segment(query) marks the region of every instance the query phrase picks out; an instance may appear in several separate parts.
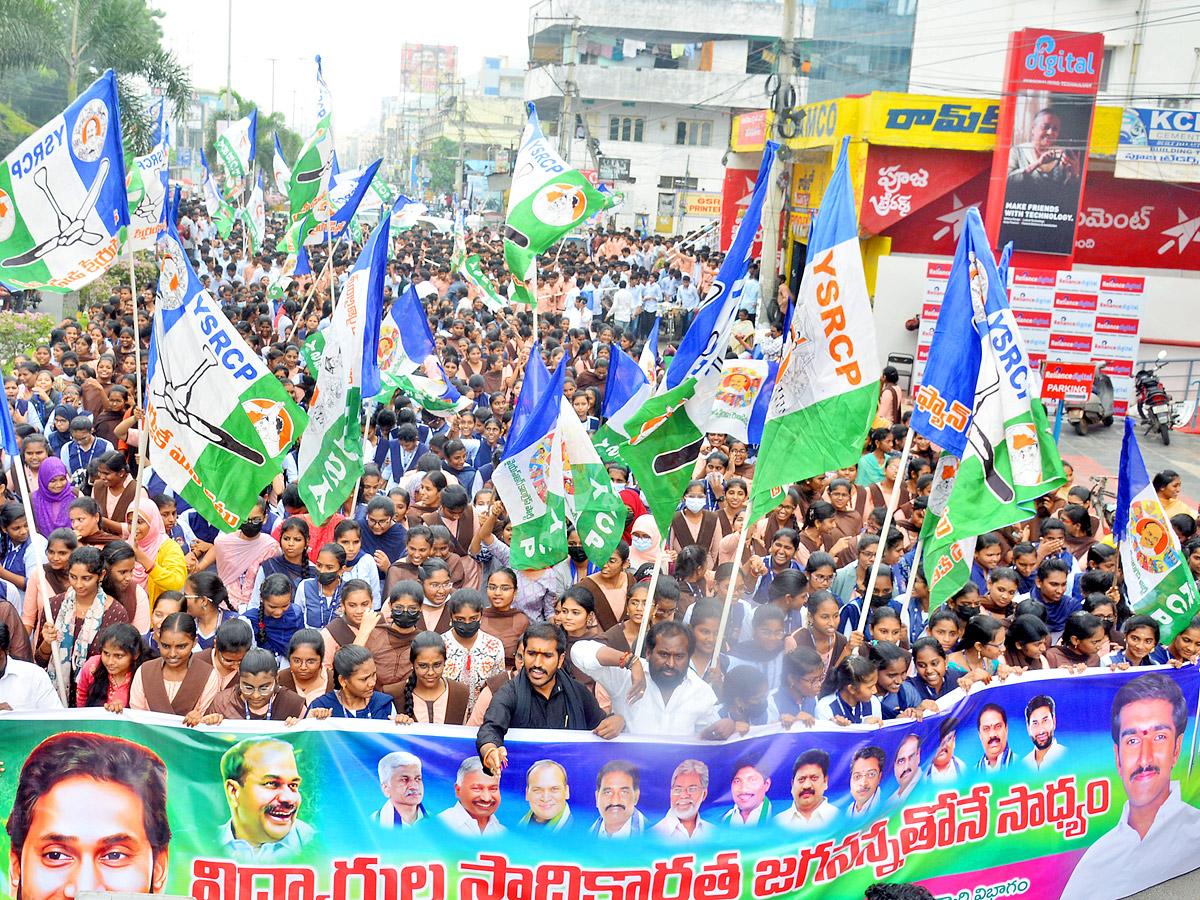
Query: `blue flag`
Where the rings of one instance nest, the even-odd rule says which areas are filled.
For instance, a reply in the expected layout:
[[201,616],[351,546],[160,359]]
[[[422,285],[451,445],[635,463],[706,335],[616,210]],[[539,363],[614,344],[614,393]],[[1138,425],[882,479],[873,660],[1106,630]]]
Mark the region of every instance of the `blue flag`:
[[[667,372],[664,390],[674,389],[690,376],[699,378],[718,368],[728,346],[729,336],[737,313],[757,231],[757,227],[739,227],[729,251],[707,295],[683,338]],[[768,140],[754,188],[742,221],[752,225],[761,221],[762,209],[770,177],[771,167],[778,144]]]
[[386,277],[390,243],[388,224],[385,219],[371,234],[351,272],[347,284],[362,270],[368,272],[367,306],[363,321],[363,352],[361,372],[361,397],[366,398],[374,397],[381,389],[381,374],[377,352],[380,341],[381,324],[383,315],[383,288]]
[[531,348],[523,382],[513,412],[508,433],[510,437],[506,447],[511,449],[533,415],[539,398],[549,389],[551,375],[541,356],[539,342],[535,342]]
[[9,405],[5,402],[0,410],[0,446],[11,459],[16,459],[21,454]]
[[601,414],[607,419],[613,417],[647,386],[647,379],[639,364],[625,351],[615,346],[610,355]]
[[[460,408],[467,402],[449,382],[437,357],[434,340],[424,310],[414,287],[410,285],[394,302],[378,333],[377,354],[382,390],[372,394],[378,402],[389,403],[395,390],[402,390],[418,405],[430,412],[441,413]],[[388,244],[386,223],[381,222],[381,227],[372,232],[372,239],[382,231],[381,243]]]
[[[959,242],[932,340],[923,380],[916,396],[910,426],[954,457],[962,457],[966,448],[982,357],[980,339],[974,323],[976,316],[983,317],[984,296],[975,302],[972,297],[972,279],[978,277],[978,284],[986,284],[987,276],[975,261],[984,254],[992,254],[981,222],[977,214],[968,217]],[[1003,284],[986,288],[1004,290]]]
[[747,442],[752,445],[761,443],[769,409],[771,396],[774,390],[780,364],[776,361],[769,361],[767,377],[756,398],[748,425],[748,433]]

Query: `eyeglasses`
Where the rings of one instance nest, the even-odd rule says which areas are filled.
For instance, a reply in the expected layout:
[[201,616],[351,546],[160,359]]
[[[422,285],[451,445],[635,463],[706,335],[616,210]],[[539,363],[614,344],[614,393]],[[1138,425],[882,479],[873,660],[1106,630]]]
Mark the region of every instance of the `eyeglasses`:
[[674,796],[686,794],[690,796],[698,796],[703,793],[703,788],[696,785],[686,787],[678,786],[672,786],[670,793]]
[[452,582],[446,582],[442,583],[427,583],[427,587],[435,591],[443,591],[452,589],[453,587]]
[[386,527],[393,523],[394,520],[390,518],[368,518],[367,521],[369,525],[380,527]]
[[274,693],[277,686],[273,683],[256,687],[245,683],[239,683],[239,689],[241,694],[251,696],[257,695],[262,696],[269,696]]
[[245,524],[256,525],[261,525],[266,521],[265,517],[257,517],[253,518],[249,518],[245,520]]
[[202,595],[192,594],[183,594],[183,599],[186,601],[197,600],[201,600],[208,601],[208,598]]

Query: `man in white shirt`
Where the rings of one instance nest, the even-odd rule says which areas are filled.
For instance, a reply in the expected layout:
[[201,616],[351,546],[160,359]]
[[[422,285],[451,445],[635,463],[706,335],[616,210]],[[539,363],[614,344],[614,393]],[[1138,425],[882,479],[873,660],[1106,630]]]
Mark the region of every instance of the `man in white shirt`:
[[431,297],[436,299],[438,292],[437,287],[430,280],[430,273],[428,269],[423,268],[414,273],[413,284],[416,290],[418,298],[423,301]]
[[853,756],[850,779],[850,792],[854,802],[846,811],[847,817],[852,819],[867,818],[875,812],[879,805],[880,799],[878,790],[886,757],[885,752],[876,745],[858,749]]
[[1060,760],[1066,754],[1066,748],[1056,741],[1056,713],[1054,700],[1046,695],[1037,695],[1028,702],[1025,714],[1028,732],[1035,748],[1022,759],[1023,763],[1033,769],[1040,770]]
[[588,296],[576,290],[573,301],[566,311],[569,327],[573,329],[582,328],[589,328],[592,320],[592,312],[587,308]]
[[828,829],[841,814],[824,795],[828,786],[829,754],[823,750],[814,748],[802,752],[794,764],[791,787],[794,805],[775,817],[774,822],[782,827],[796,831],[816,831]]
[[645,817],[636,807],[640,797],[640,771],[634,764],[623,760],[614,760],[605,764],[597,773],[596,801],[599,817],[589,830],[591,834],[601,839],[620,839],[642,834],[645,830]]
[[1079,860],[1061,895],[1062,900],[1113,900],[1130,895],[1195,868],[1194,849],[1200,841],[1200,810],[1182,800],[1179,783],[1171,780],[1172,769],[1179,762],[1188,718],[1187,703],[1179,686],[1170,675],[1155,672],[1132,679],[1118,690],[1112,705],[1111,727],[1116,765],[1127,799],[1117,826],[1094,842]]
[[735,804],[733,808],[722,817],[722,823],[734,827],[755,827],[765,823],[771,818],[771,805],[766,796],[771,784],[770,770],[760,758],[747,756],[735,763],[734,775],[731,784],[731,795]]
[[709,772],[707,765],[699,760],[686,759],[677,766],[672,776],[670,794],[671,807],[662,820],[652,827],[651,831],[669,840],[683,842],[699,841],[713,837],[713,826],[699,817],[699,810],[708,794]]
[[[601,684],[612,699],[614,713],[624,717],[627,731],[634,734],[696,736],[702,739],[722,740],[730,735],[718,727],[717,698],[711,687],[690,668],[690,660],[695,648],[695,638],[687,626],[668,620],[651,627],[646,639],[648,670],[648,679],[643,671],[641,660],[595,641],[580,641],[571,649],[571,659],[575,666]],[[637,688],[631,701],[629,694],[635,684]]]
[[447,827],[464,836],[471,837],[494,837],[505,832],[505,828],[496,820],[495,814],[501,802],[500,779],[487,773],[477,755],[464,760],[458,769],[455,785],[455,793],[458,803],[439,814],[437,818]]
[[63,705],[51,682],[45,669],[28,662],[8,656],[11,639],[10,627],[6,622],[0,622],[0,711],[18,711],[62,709]]
[[976,769],[980,772],[994,772],[1007,767],[1012,764],[1013,754],[1008,745],[1008,732],[1007,713],[1004,708],[995,703],[989,703],[982,708],[977,719],[978,734],[984,754],[977,764]]
[[621,280],[619,288],[615,291],[609,314],[614,324],[620,327],[623,331],[628,330],[633,317],[636,304],[634,295],[629,289],[627,281]]
[[917,734],[909,734],[901,743],[896,752],[893,764],[893,769],[897,784],[897,790],[894,795],[896,801],[902,802],[906,801],[920,780],[920,740]]

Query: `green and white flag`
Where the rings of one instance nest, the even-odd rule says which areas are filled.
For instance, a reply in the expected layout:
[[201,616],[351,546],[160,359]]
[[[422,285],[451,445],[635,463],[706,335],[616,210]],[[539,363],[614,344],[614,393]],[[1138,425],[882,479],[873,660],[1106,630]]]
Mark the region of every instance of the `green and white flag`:
[[1034,517],[1036,499],[1066,483],[1062,463],[1040,401],[1035,367],[1030,364],[1023,339],[1009,304],[977,209],[967,215],[959,253],[949,279],[941,315],[957,321],[964,309],[946,307],[951,303],[971,305],[971,317],[960,317],[975,343],[968,366],[979,360],[971,418],[965,424],[966,441],[960,462],[954,467],[953,458],[940,460],[939,468],[950,488],[940,519],[928,514],[922,532],[926,539],[924,567],[931,591],[931,608],[935,608],[959,590],[968,580],[976,536]]
[[[323,77],[319,55],[316,59],[318,88],[317,95],[317,109],[318,121],[316,129],[303,144],[291,169],[287,190],[290,207],[290,221],[294,224],[304,219],[327,194],[330,187],[334,154],[332,127],[332,107],[330,94]],[[306,232],[295,237],[297,245],[302,244],[307,236]]]
[[423,409],[439,415],[467,410],[474,402],[464,397],[449,383],[437,355],[435,342],[423,306],[411,284],[393,303],[380,328],[377,357],[381,378],[381,390],[373,399],[382,404],[390,404],[396,390],[401,390]]
[[238,216],[237,210],[225,199],[209,166],[202,149],[201,154],[201,161],[203,172],[203,181],[202,186],[207,213],[213,221],[222,239],[227,239]]
[[127,189],[130,223],[128,231],[128,244],[134,250],[152,250],[166,227],[166,203],[168,191],[168,159],[169,149],[164,129],[164,138],[149,155],[133,158],[127,174]]
[[257,140],[257,108],[250,115],[230,124],[228,128],[215,139],[215,148],[224,170],[227,184],[243,184],[251,169],[251,164],[254,160]]
[[118,259],[130,217],[115,75],[109,69],[61,113],[20,143],[4,160],[0,172],[0,281],[10,287],[65,293],[77,290],[104,274]]
[[265,208],[261,173],[260,173],[255,187],[251,194],[246,208],[242,212],[242,220],[248,236],[251,250],[256,255],[261,253],[265,234]]
[[323,332],[325,341],[317,374],[317,387],[309,411],[310,422],[299,450],[299,493],[315,523],[324,522],[337,511],[352,492],[363,470],[363,444],[360,420],[364,400],[379,390],[379,372],[374,351],[379,341],[388,243],[386,226],[380,228],[374,232],[352,269],[341,292],[329,326]]
[[805,270],[770,401],[753,482],[754,514],[766,514],[783,494],[771,495],[772,489],[857,463],[877,408],[880,371],[872,311],[859,248],[857,217],[845,145],[827,188],[811,234]]
[[618,493],[614,489],[606,468],[573,408],[560,391],[558,395],[560,408],[558,433],[562,444],[562,466],[567,517],[575,524],[590,561],[598,566],[606,565],[624,531],[626,508]]
[[1114,531],[1119,550],[1122,572],[1130,606],[1135,614],[1148,614],[1160,623],[1160,643],[1169,644],[1200,611],[1200,593],[1182,552],[1178,538],[1150,480],[1136,440],[1133,418],[1127,415],[1120,459],[1118,491]]
[[515,164],[504,230],[504,254],[516,286],[514,301],[529,304],[536,303],[535,285],[537,256],[560,238],[612,203],[612,198],[601,193],[577,170],[568,165],[542,133],[534,104],[530,102],[527,106],[529,116]]
[[507,305],[505,300],[499,293],[495,285],[483,269],[481,257],[477,254],[467,257],[462,266],[461,270],[467,281],[476,287],[486,307],[494,313],[504,309]]
[[180,244],[173,222],[169,222],[162,246],[161,267],[150,354],[146,420],[149,428],[149,461],[157,473],[210,523],[224,531],[236,530],[258,501],[260,492],[279,474],[287,452],[309,422],[259,356],[242,338],[202,286]]

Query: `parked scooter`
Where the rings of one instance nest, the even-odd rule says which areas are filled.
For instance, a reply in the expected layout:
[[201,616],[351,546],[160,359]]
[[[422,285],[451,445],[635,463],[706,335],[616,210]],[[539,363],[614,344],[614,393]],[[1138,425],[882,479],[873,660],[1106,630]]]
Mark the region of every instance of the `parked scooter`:
[[1114,392],[1112,381],[1105,372],[1106,365],[1099,364],[1094,375],[1092,391],[1085,401],[1068,400],[1065,411],[1067,419],[1073,426],[1077,434],[1083,436],[1088,434],[1091,427],[1097,425],[1111,426],[1113,424]]
[[1171,429],[1178,423],[1178,413],[1169,394],[1165,390],[1157,374],[1158,370],[1166,364],[1166,351],[1160,351],[1154,363],[1139,370],[1135,375],[1136,405],[1142,424],[1146,426],[1145,434],[1149,434],[1152,430],[1158,430],[1164,444],[1169,446]]

